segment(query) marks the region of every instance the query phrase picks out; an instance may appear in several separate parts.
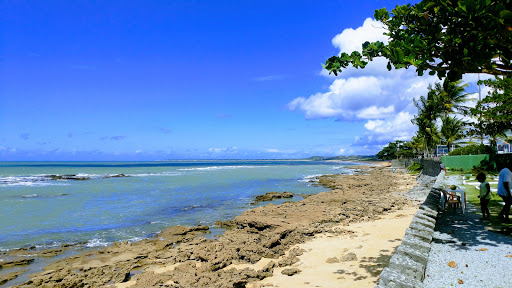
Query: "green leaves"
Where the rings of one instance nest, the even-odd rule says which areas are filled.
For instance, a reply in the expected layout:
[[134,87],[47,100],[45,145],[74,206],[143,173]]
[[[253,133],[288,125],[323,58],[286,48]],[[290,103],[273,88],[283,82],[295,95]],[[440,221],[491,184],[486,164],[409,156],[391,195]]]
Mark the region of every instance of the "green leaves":
[[[511,10],[512,0],[424,0],[414,6],[408,5],[398,5],[390,13],[384,8],[375,10],[374,17],[385,25],[387,30],[384,34],[390,37],[388,45],[378,42],[364,42],[362,55],[350,54],[350,58],[343,57],[343,61],[332,59],[339,62],[341,66],[329,65],[331,59],[324,65],[332,68],[331,72],[337,73],[351,65],[357,68],[364,68],[367,62],[376,57],[383,57],[389,60],[387,67],[390,71],[392,65],[397,69],[415,66],[418,75],[423,75],[425,70],[429,70],[429,75],[437,75],[440,79],[448,76],[451,81],[461,79],[462,74],[482,72],[497,75],[505,75],[512,76],[512,14]],[[495,59],[494,55],[500,55],[500,59]]]
[[512,78],[506,78],[502,79],[498,77],[495,79],[491,79],[478,82],[491,88],[491,90],[487,96],[479,102],[475,108],[470,109],[470,115],[478,120],[473,126],[471,133],[473,135],[485,135],[492,139],[495,139],[506,136],[506,132],[512,128]]
[[377,20],[382,22],[386,22],[390,17],[389,12],[385,9],[387,8],[380,8],[382,9],[375,10],[374,17]]

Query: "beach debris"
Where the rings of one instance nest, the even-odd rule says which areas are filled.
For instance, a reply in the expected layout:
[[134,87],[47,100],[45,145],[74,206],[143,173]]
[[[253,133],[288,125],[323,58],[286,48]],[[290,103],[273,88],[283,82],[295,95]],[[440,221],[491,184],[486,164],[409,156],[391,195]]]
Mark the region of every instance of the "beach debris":
[[357,255],[355,253],[351,252],[350,252],[346,254],[339,258],[341,259],[338,259],[342,262],[354,261],[358,260]]
[[509,254],[509,255],[504,256],[507,257],[512,258],[512,255]]
[[476,251],[486,251],[489,249],[485,248],[481,248]]
[[303,271],[297,268],[286,268],[288,269],[284,269],[281,273],[281,274],[289,276],[292,276],[301,272]]
[[462,279],[458,279],[458,284],[464,284],[464,281]]
[[448,266],[452,268],[456,268],[457,266],[455,262],[456,261],[450,261],[448,264]]

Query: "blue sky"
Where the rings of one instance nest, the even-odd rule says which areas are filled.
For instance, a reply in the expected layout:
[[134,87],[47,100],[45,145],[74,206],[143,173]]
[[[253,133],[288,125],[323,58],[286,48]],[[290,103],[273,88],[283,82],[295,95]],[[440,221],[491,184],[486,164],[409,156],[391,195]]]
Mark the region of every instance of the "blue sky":
[[389,141],[410,138],[415,132],[410,122],[413,112],[412,99],[426,93],[426,86],[437,80],[433,77],[415,77],[413,71],[387,71],[379,60],[364,70],[349,70],[337,78],[323,74],[321,65],[327,58],[342,51],[359,49],[361,41],[380,39],[383,31],[371,20],[374,10],[383,7],[392,8],[405,1],[239,1],[1,1],[0,48],[0,160],[135,160],[251,158],[301,158],[316,155],[334,155],[375,154]]

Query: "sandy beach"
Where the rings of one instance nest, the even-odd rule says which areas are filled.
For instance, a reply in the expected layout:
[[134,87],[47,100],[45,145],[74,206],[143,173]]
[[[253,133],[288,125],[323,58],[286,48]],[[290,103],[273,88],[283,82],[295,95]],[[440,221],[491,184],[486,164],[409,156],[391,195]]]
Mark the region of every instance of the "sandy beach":
[[332,189],[297,202],[288,202],[278,205],[271,204],[248,210],[231,220],[217,224],[228,229],[225,233],[214,239],[204,237],[210,228],[203,226],[193,227],[175,226],[167,228],[155,238],[132,243],[118,242],[108,247],[59,260],[45,268],[43,272],[32,275],[30,280],[15,287],[226,287],[373,287],[381,271],[400,242],[418,205],[406,199],[401,195],[416,184],[414,176],[392,171],[384,166],[361,166],[354,175],[328,175],[319,177],[319,184]]

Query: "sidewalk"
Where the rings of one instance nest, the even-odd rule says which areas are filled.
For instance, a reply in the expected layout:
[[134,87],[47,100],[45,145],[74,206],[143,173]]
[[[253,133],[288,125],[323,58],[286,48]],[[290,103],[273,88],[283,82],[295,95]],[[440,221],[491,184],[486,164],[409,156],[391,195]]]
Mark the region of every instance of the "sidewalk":
[[512,238],[510,228],[504,225],[502,231],[489,231],[485,221],[480,220],[479,207],[470,206],[469,202],[465,216],[451,212],[439,213],[437,220],[426,269],[424,283],[424,288],[456,287],[475,288],[507,288],[512,287]]

